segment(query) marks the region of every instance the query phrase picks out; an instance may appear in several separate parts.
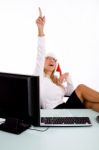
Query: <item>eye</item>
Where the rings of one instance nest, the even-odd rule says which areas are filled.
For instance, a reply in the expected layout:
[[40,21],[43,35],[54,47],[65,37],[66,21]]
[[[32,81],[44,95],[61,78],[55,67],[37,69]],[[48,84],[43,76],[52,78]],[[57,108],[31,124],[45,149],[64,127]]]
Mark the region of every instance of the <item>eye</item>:
[[56,63],[57,60],[54,58],[53,59]]

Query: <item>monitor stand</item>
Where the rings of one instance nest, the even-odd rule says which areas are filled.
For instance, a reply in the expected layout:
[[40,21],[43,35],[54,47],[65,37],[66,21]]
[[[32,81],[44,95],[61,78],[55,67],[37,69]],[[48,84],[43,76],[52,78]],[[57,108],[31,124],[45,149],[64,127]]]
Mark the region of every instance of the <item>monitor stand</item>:
[[5,122],[0,125],[0,130],[1,130],[12,133],[16,134],[20,134],[21,133],[30,127],[30,124],[25,122],[26,121],[14,118],[7,118]]

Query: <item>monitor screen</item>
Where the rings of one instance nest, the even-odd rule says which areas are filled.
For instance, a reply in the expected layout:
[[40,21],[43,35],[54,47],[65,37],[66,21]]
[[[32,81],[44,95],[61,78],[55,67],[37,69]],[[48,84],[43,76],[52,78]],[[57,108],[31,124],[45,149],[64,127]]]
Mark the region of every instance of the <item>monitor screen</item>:
[[[38,76],[24,75],[15,74],[5,73],[0,73],[0,118],[5,118],[6,120],[6,126],[13,126],[14,123],[16,127],[16,123],[19,122],[18,125],[24,122],[30,124],[37,125],[39,121],[39,109],[38,110],[35,108],[39,108],[39,77]],[[5,128],[5,125],[3,125],[3,128]],[[10,129],[6,129],[8,130]]]

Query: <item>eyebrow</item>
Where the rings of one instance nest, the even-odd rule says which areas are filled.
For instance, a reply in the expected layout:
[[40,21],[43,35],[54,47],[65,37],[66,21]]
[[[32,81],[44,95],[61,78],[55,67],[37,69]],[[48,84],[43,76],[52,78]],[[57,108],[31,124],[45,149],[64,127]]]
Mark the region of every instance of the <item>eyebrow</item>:
[[52,57],[48,56],[44,58],[49,58],[55,60],[55,62],[58,60]]

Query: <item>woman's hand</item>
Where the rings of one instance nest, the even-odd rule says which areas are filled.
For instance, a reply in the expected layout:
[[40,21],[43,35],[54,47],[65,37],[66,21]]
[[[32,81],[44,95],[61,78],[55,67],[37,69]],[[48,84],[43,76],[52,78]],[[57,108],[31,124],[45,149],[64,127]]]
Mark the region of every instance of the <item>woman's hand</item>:
[[44,36],[44,30],[45,20],[45,16],[42,16],[42,12],[40,8],[39,9],[39,16],[36,20],[36,22],[38,29],[38,36]]
[[59,79],[59,80],[61,84],[66,81],[67,81],[67,79],[69,75],[69,73],[67,71],[66,73],[62,74]]

